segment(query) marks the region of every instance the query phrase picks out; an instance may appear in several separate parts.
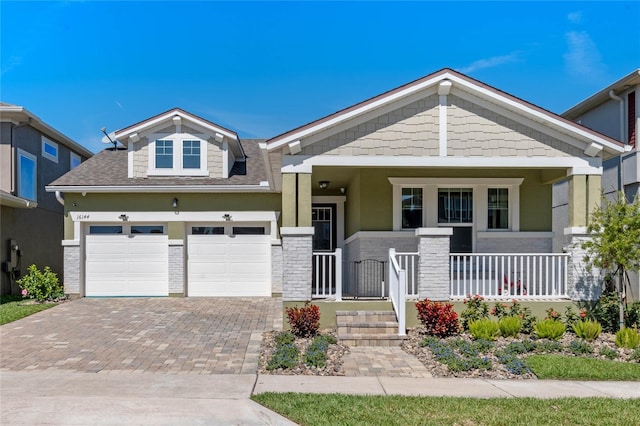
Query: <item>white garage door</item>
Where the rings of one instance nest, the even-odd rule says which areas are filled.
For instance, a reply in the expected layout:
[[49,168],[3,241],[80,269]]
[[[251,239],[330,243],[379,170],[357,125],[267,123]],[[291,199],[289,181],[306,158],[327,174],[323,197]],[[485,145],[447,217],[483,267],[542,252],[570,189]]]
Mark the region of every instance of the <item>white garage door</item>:
[[160,225],[128,225],[124,226],[116,225],[90,226],[86,241],[85,296],[168,296],[168,236],[163,234],[164,228]]
[[190,234],[188,238],[188,296],[271,296],[271,256],[270,235],[265,235],[264,227],[229,227],[204,226],[200,227],[190,227]]

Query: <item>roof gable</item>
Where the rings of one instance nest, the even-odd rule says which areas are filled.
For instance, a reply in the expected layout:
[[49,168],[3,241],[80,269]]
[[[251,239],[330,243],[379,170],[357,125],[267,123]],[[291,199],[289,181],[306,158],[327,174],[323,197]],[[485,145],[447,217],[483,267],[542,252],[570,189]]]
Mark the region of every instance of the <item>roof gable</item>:
[[123,145],[127,146],[130,142],[134,143],[139,139],[139,135],[153,132],[169,126],[187,126],[212,135],[216,140],[221,141],[225,138],[229,141],[229,147],[238,159],[244,159],[245,155],[239,140],[237,133],[179,108],[172,109],[114,132],[115,136]]
[[407,105],[420,99],[437,94],[439,90],[459,96],[504,114],[509,114],[517,120],[521,120],[529,126],[535,126],[557,137],[562,135],[569,136],[573,143],[579,144],[583,150],[591,155],[603,149],[611,155],[623,152],[625,147],[613,139],[579,125],[541,108],[450,69],[444,69],[439,71],[305,125],[275,137],[267,141],[268,151],[287,150],[291,153],[299,152],[303,147],[308,146],[339,132],[352,128],[389,112]]

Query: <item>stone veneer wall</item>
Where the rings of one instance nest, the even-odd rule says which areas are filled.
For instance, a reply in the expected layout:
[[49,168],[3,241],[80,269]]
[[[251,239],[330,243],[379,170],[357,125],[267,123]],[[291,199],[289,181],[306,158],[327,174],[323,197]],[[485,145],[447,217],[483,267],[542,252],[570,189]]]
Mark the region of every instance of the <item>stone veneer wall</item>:
[[272,294],[277,293],[282,293],[283,289],[283,254],[282,245],[271,245],[271,270],[272,288],[271,290]]
[[63,250],[64,256],[64,290],[65,294],[80,295],[80,245],[74,245],[72,246],[64,246]]
[[169,294],[185,294],[184,275],[184,242],[176,243],[171,243],[170,241],[168,250],[169,256],[168,274],[169,284]]
[[552,237],[512,238],[484,238],[478,237],[476,243],[476,253],[552,253],[553,240]]
[[374,231],[366,232],[358,233],[348,239],[345,245],[345,252],[344,259],[347,261],[356,261],[368,259],[373,259],[381,261],[388,261],[389,248],[394,248],[398,252],[417,252],[418,242],[418,238],[411,233],[386,231],[376,232]]
[[569,244],[566,249],[568,253],[572,253],[568,263],[568,284],[567,293],[570,298],[577,301],[586,300],[597,300],[601,294],[601,275],[598,269],[587,270],[587,265],[584,261],[584,257],[586,253],[581,247],[581,243],[588,240],[590,238],[582,228],[566,228],[565,233],[569,239]]
[[283,291],[282,295],[283,301],[300,301],[311,300],[312,272],[312,237],[314,231],[312,227],[282,227],[280,231],[282,239],[283,277]]
[[419,228],[416,232],[419,238],[418,293],[418,298],[421,299],[427,298],[438,301],[448,301],[450,297],[450,239],[453,232],[452,228]]

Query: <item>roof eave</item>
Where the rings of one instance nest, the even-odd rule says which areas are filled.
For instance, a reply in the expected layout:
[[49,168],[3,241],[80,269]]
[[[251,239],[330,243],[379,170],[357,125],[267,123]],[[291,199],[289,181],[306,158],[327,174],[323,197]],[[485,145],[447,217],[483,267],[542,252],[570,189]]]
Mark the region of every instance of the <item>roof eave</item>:
[[254,192],[271,192],[268,182],[262,182],[257,185],[131,185],[111,186],[107,185],[99,186],[77,186],[53,185],[44,187],[47,192],[52,192],[59,191],[67,193],[168,193],[222,193],[235,192],[239,193]]

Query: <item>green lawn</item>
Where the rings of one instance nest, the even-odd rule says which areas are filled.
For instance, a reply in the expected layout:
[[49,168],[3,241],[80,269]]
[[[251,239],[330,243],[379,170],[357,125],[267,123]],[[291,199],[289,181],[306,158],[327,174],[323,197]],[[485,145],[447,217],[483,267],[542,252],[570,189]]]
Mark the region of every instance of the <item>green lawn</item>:
[[526,358],[526,363],[539,379],[593,380],[640,380],[640,363],[621,362],[583,357],[576,357],[550,354],[548,355],[533,355]]
[[288,393],[265,393],[251,397],[257,402],[302,425],[466,425],[585,425],[626,425],[637,424],[640,410],[640,399],[632,400],[623,400],[600,398],[563,398],[559,399],[505,398],[484,399],[470,398],[435,397],[373,396],[359,396],[336,394],[325,395]]
[[23,300],[21,296],[3,296],[0,300],[0,326],[17,320],[33,314],[50,308],[56,305],[55,303],[37,304],[25,304],[31,301]]

